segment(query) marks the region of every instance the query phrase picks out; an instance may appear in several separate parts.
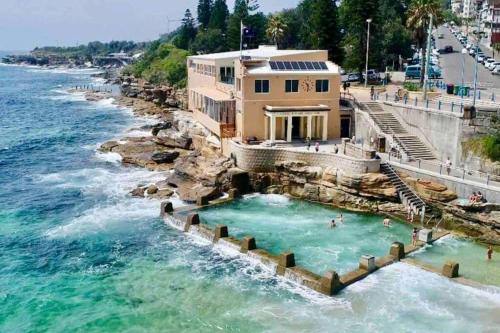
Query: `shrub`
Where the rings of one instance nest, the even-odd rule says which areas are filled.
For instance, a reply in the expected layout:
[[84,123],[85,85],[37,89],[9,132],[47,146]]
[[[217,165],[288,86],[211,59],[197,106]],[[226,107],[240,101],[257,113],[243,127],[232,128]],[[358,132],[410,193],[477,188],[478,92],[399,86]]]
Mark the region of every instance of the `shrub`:
[[500,132],[498,132],[491,135],[488,135],[484,140],[484,149],[486,156],[487,156],[493,161],[500,161]]
[[420,84],[415,82],[404,82],[404,86],[403,84],[404,89],[408,90],[409,91],[417,91],[421,90]]

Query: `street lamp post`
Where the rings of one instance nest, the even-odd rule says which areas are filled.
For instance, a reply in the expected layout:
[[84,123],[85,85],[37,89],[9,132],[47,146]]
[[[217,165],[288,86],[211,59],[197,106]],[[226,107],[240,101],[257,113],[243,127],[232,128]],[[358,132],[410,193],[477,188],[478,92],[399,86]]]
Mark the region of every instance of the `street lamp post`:
[[463,61],[462,62],[462,66],[461,83],[461,94],[462,104],[463,106],[464,90],[463,92],[464,86],[464,82],[465,64],[466,55],[468,52],[469,51],[465,48],[463,48],[461,52],[462,54]]
[[475,58],[474,73],[473,94],[473,102],[472,106],[475,110],[476,100],[477,85],[478,67],[478,60],[479,54],[478,54],[480,39],[480,14],[478,14],[477,21],[477,31],[476,38],[475,55],[474,60]]
[[368,68],[369,50],[370,31],[370,24],[372,21],[372,19],[370,18],[365,21],[368,23],[367,38],[367,46],[366,55],[365,74],[365,87],[367,87],[368,79]]
[[429,72],[430,64],[429,66],[430,59],[431,47],[431,43],[433,24],[433,16],[431,13],[429,16],[429,23],[427,39],[427,46],[426,57],[423,70],[424,70],[424,77],[423,96],[424,100],[427,100],[428,80],[429,80]]

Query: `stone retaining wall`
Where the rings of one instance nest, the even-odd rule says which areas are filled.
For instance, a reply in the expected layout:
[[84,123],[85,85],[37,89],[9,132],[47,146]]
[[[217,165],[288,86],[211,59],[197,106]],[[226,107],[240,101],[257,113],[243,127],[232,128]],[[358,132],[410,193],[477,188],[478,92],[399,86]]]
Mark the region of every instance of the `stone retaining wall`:
[[277,148],[257,146],[250,146],[231,141],[231,155],[235,160],[238,167],[247,171],[264,172],[274,171],[276,162],[291,160],[302,161],[312,166],[319,166],[323,168],[330,167],[334,167],[353,174],[374,173],[379,172],[380,168],[380,160],[358,159],[340,154],[307,152],[295,151],[282,148]]

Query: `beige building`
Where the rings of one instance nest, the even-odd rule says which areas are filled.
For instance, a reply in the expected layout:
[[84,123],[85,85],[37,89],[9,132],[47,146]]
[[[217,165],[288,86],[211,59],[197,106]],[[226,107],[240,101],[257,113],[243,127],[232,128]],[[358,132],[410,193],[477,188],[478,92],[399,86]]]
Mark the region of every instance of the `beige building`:
[[[340,76],[338,66],[327,60],[327,50],[279,50],[275,47],[262,46],[257,49],[245,50],[241,56],[240,51],[192,56],[188,58],[188,81],[189,109],[193,111],[195,119],[202,124],[223,141],[229,138],[237,138],[245,141],[290,142],[294,140],[303,140],[309,137],[313,140],[327,140],[341,137],[341,120],[339,108],[340,88]],[[350,119],[342,119],[342,136],[349,136]]]

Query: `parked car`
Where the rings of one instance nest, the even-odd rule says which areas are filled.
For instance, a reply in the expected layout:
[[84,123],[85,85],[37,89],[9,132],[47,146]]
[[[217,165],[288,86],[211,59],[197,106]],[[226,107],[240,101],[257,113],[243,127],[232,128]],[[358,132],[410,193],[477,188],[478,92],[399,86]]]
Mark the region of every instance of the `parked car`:
[[469,51],[469,55],[474,56],[475,56],[476,51],[475,48],[471,48]]
[[477,60],[478,63],[482,63],[483,62],[485,57],[484,53],[480,52],[482,53],[478,53]]
[[[368,72],[368,80],[371,81],[379,81],[381,79],[380,76],[380,75],[377,70],[371,69],[369,69]],[[365,75],[367,74],[363,73],[363,80],[365,80]]]
[[443,33],[439,33],[441,34],[438,34],[438,39],[443,39],[444,38],[444,34]]
[[492,58],[490,58],[484,61],[484,65],[488,70],[490,67],[490,65],[496,62],[496,60]]
[[350,73],[348,74],[347,75],[346,82],[357,82],[361,81],[361,77],[360,73]]
[[500,75],[500,66],[497,66],[492,72],[493,75]]
[[487,62],[488,60],[492,58],[490,57],[485,55],[482,60],[481,62],[484,66],[486,64],[486,60]]
[[[416,78],[420,78],[421,72],[421,66],[419,65],[411,65],[406,68],[405,73],[405,77],[411,79]],[[442,74],[440,69],[436,66],[429,66],[428,73],[429,77],[432,78],[440,78]]]
[[494,62],[489,64],[487,68],[491,71],[493,71],[496,67],[500,66],[500,61],[496,61]]

